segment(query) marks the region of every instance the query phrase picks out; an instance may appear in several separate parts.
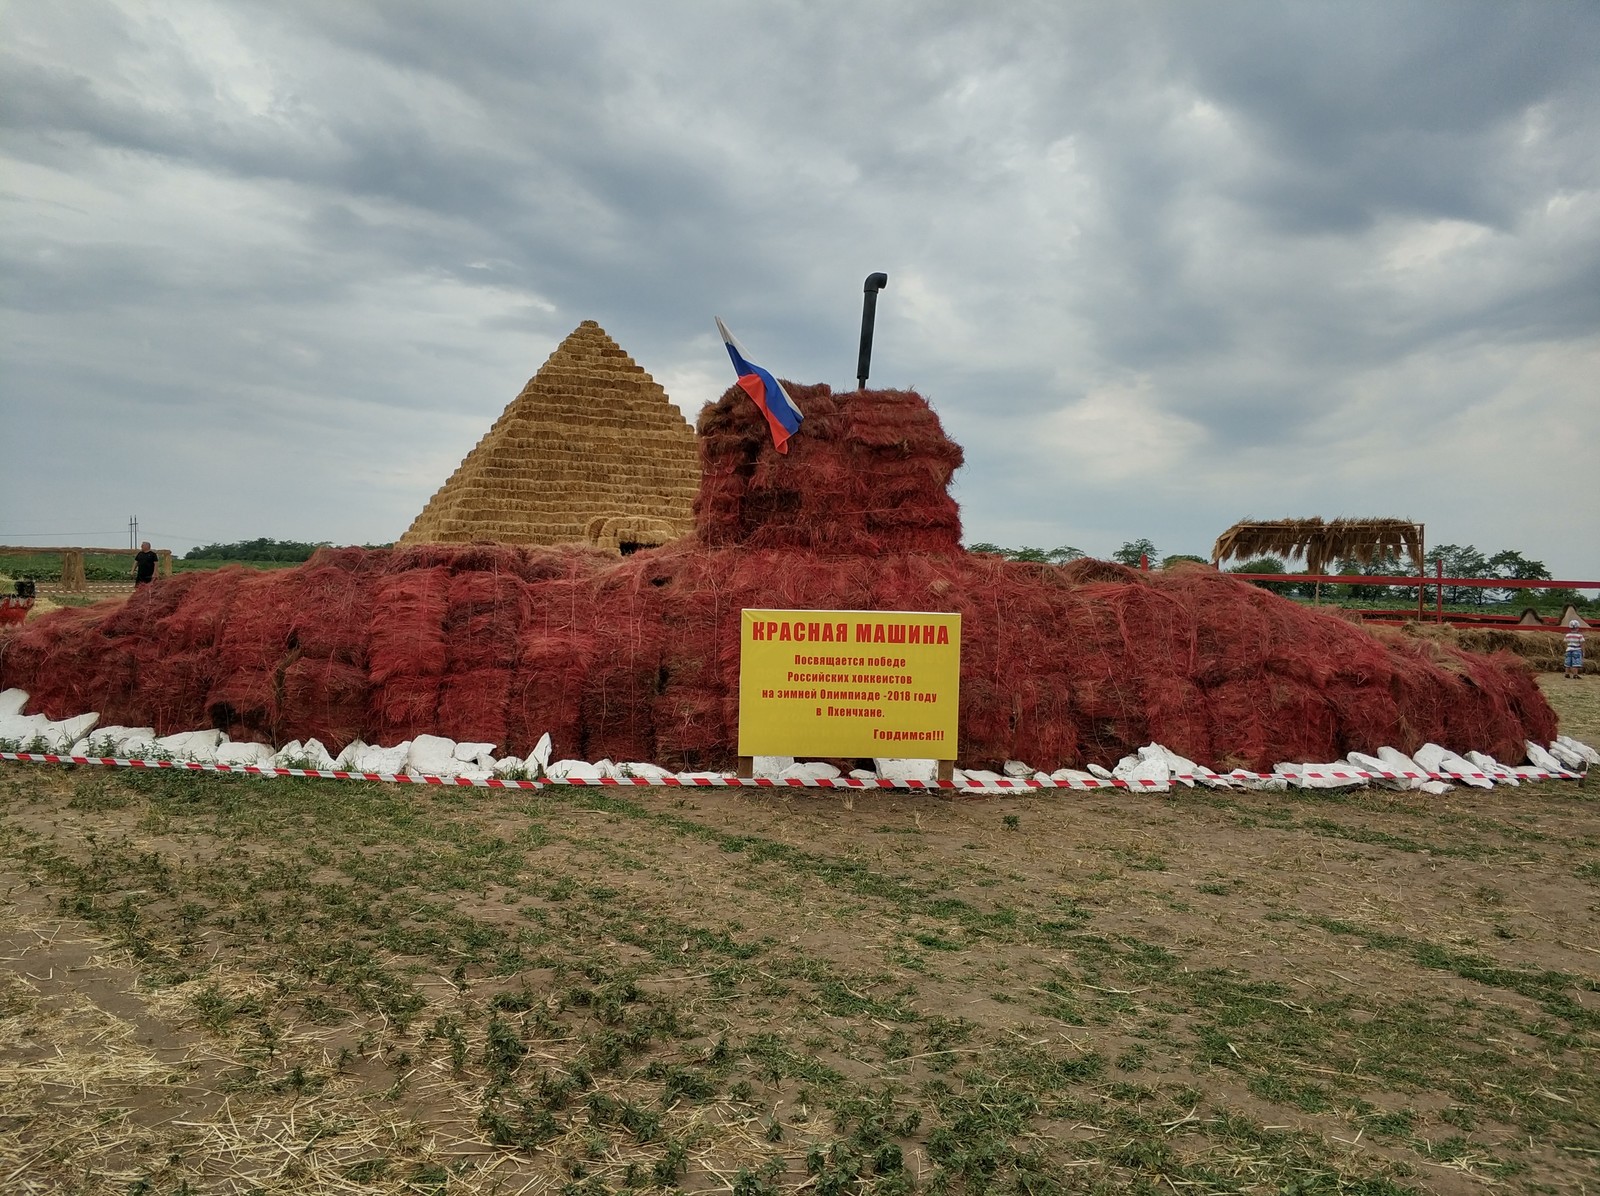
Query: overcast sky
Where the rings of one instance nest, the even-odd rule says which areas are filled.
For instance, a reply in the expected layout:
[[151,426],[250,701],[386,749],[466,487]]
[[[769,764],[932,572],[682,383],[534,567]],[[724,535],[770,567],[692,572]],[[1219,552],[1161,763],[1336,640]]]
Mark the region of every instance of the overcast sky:
[[968,540],[1109,552],[1144,535],[1165,552],[1203,553],[1240,517],[1382,515],[1425,521],[1430,542],[1522,549],[1562,576],[1600,579],[1600,6],[1587,3],[761,3],[228,0],[13,2],[0,4],[0,543],[126,544],[129,516],[158,548],[266,537],[356,543],[394,540],[565,334],[592,317],[693,415],[733,381],[712,320],[720,314],[754,358],[784,378],[852,388],[864,276],[883,269],[872,383],[918,388],[967,452],[956,482]]

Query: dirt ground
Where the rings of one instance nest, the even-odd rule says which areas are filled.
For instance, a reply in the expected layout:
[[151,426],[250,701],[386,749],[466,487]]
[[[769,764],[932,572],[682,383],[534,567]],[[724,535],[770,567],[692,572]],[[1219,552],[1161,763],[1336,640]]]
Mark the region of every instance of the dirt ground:
[[[1600,824],[1592,785],[1544,784],[1482,793],[1035,795],[957,802],[902,795],[653,790],[518,794],[5,765],[0,781],[0,1191],[86,1193],[784,1191],[1600,1192]],[[1600,744],[1600,678],[1542,680],[1569,734]]]

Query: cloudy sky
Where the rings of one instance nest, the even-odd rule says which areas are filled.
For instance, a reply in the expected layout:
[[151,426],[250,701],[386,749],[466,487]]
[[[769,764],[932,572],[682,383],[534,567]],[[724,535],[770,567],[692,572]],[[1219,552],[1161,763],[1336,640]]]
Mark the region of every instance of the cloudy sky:
[[711,319],[720,314],[762,364],[791,379],[852,387],[864,276],[884,270],[872,381],[925,393],[968,458],[956,479],[968,540],[1109,552],[1144,535],[1166,552],[1206,553],[1218,532],[1243,516],[1396,515],[1427,522],[1430,541],[1524,550],[1566,577],[1600,578],[1600,6],[1575,3],[963,3],[327,0],[10,0],[0,18],[0,543],[126,543],[128,517],[160,548],[257,537],[379,543],[395,538],[559,341],[584,318],[597,319],[691,417],[733,380]]

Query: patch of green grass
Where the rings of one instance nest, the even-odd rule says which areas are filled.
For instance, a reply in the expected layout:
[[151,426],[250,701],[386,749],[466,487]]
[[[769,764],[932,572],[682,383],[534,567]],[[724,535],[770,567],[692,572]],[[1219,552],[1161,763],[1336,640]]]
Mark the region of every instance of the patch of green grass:
[[[1122,932],[1165,903],[1178,878],[1144,880],[1138,917],[1108,889],[1088,909],[1058,893],[1168,867],[1163,856],[1095,848],[1057,878],[1016,860],[1008,871],[962,851],[962,834],[862,843],[786,824],[752,835],[747,806],[705,800],[705,810],[597,793],[486,796],[174,775],[108,779],[76,798],[75,819],[163,819],[160,849],[106,832],[93,840],[0,826],[0,850],[133,955],[145,977],[200,976],[189,1000],[201,1027],[247,1063],[231,1081],[241,1100],[315,1105],[331,1074],[316,1034],[339,1033],[341,1084],[378,1058],[395,1102],[419,1067],[471,1103],[482,1139],[503,1150],[556,1157],[577,1192],[702,1182],[693,1160],[702,1137],[740,1123],[745,1163],[724,1182],[752,1195],[796,1186],[851,1193],[911,1191],[915,1155],[924,1192],[1212,1190],[1399,1193],[1408,1159],[1459,1162],[1504,1178],[1516,1161],[1498,1144],[1525,1134],[1588,1149],[1597,1083],[1571,1064],[1595,1046],[1576,976],[1504,967],[1481,955],[1308,917],[1278,903],[1255,925],[1277,941],[1311,924],[1428,973],[1443,971],[1538,1001],[1543,1011],[1387,995],[1290,974],[1272,953],[1214,952],[1210,941],[1164,933],[1159,944]],[[1207,1095],[1209,1072],[1278,1110],[1381,1139],[1396,1162],[1353,1158],[1319,1132],[1275,1130]],[[398,1145],[373,1183],[448,1187],[451,1172]],[[1294,829],[1304,806],[1237,798],[1236,812],[1268,825],[1261,836]],[[732,870],[738,906],[707,904],[684,876],[697,867]],[[220,940],[234,969],[274,979],[242,995],[206,970]],[[824,946],[809,950],[772,911],[801,912]],[[1215,871],[1194,890],[1222,898],[1239,890]],[[1535,1051],[1502,1045],[1511,1036],[1531,1035]]]
[[1555,970],[1538,970],[1504,967],[1483,956],[1404,936],[1367,929],[1341,920],[1317,916],[1307,916],[1302,921],[1339,935],[1357,937],[1372,947],[1405,955],[1420,966],[1445,971],[1488,986],[1512,991],[1536,1001],[1549,1013],[1586,1029],[1600,1028],[1600,1013],[1585,1007],[1568,991],[1600,992],[1600,981]]

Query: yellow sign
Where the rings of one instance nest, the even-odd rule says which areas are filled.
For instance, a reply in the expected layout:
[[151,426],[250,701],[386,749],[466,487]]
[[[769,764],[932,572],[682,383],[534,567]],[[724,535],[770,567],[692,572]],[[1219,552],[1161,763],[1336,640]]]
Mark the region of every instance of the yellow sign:
[[958,726],[961,618],[959,614],[902,612],[743,610],[741,632],[739,754],[811,757],[903,757],[954,761]]

